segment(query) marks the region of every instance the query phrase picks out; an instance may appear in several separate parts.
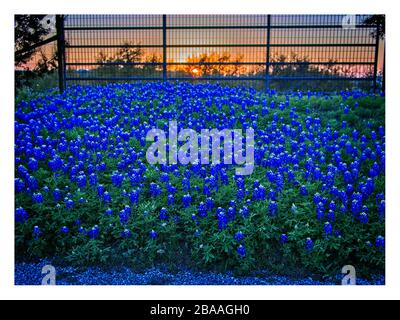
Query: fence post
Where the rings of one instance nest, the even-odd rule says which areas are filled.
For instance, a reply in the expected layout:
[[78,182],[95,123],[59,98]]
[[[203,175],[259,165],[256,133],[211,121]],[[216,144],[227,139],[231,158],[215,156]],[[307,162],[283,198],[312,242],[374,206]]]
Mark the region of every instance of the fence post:
[[270,39],[271,21],[271,16],[269,13],[267,16],[267,30],[266,49],[266,79],[265,77],[266,83],[266,90],[269,90],[270,86],[269,72],[270,62]]
[[377,88],[377,70],[378,64],[379,46],[379,42],[380,38],[379,31],[379,26],[377,23],[376,29],[375,50],[374,65],[373,84],[373,91],[376,92]]
[[58,66],[59,88],[60,93],[63,93],[65,89],[65,49],[64,28],[64,17],[61,15],[56,15],[56,21],[57,43],[57,52]]
[[163,26],[163,81],[166,82],[167,80],[167,40],[166,20],[166,15],[165,14],[162,16]]

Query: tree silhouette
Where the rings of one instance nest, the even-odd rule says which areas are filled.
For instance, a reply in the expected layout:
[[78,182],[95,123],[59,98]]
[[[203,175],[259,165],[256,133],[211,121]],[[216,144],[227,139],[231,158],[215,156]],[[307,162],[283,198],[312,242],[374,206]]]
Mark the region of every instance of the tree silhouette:
[[45,20],[47,15],[15,15],[15,41],[14,50],[17,51],[24,50],[28,50],[21,54],[15,56],[15,66],[21,66],[26,63],[37,50],[33,49],[29,50],[30,47],[35,44],[42,40],[44,36],[48,35],[50,31],[50,26],[49,28],[50,21],[49,19]]
[[376,25],[377,27],[377,31],[373,31],[372,30],[371,35],[374,39],[377,35],[377,32],[380,39],[383,39],[385,36],[385,15],[371,15],[363,21],[363,24],[368,25]]

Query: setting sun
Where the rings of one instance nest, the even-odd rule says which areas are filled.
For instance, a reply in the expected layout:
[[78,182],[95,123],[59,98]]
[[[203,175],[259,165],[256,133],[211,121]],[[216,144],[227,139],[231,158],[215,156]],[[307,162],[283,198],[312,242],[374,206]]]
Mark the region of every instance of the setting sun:
[[194,76],[198,76],[200,72],[200,70],[196,68],[192,69],[191,71]]

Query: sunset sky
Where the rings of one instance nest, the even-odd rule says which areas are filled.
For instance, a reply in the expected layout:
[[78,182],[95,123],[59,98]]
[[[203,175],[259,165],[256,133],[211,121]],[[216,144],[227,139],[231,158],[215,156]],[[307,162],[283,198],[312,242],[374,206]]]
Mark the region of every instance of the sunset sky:
[[[172,47],[167,48],[167,61],[185,63],[188,59],[205,53],[230,54],[232,59],[242,56],[242,62],[259,62],[261,67],[265,63],[267,30],[261,27],[267,25],[267,15],[167,15],[167,26],[173,28],[167,30],[167,44]],[[110,45],[120,46],[125,43],[129,43],[143,46],[143,61],[152,54],[162,58],[162,48],[150,46],[162,46],[162,15],[67,15],[65,22],[65,37],[71,48],[67,48],[66,55],[67,63],[92,63],[97,61],[100,51],[107,56],[113,56],[118,48],[79,48],[73,46]],[[314,28],[292,28],[287,29],[273,28],[270,35],[271,45],[286,45],[282,47],[271,47],[271,57],[281,55],[289,56],[293,53],[312,62],[326,62],[332,60],[343,62],[373,62],[375,48],[371,46],[347,47],[305,47],[287,46],[291,44],[330,44],[335,43],[373,45],[375,41],[370,35],[371,28],[362,30],[339,28],[318,29]],[[318,25],[342,25],[343,15],[271,15],[271,26]],[[120,30],[98,30],[97,27],[150,27],[150,30],[140,29]],[[236,29],[172,29],[186,26],[201,27],[232,26]],[[383,63],[383,41],[381,41],[379,50],[378,69],[382,69]],[[67,65],[68,69],[91,69],[95,67],[90,65]],[[356,24],[361,24],[366,16],[356,15]],[[95,29],[83,30],[75,30],[68,28],[86,27]],[[240,28],[236,26],[249,26],[252,28]],[[251,47],[243,47],[239,45],[251,45]],[[53,49],[49,45],[48,52]],[[226,47],[217,47],[222,44]],[[363,66],[358,69],[363,70]]]

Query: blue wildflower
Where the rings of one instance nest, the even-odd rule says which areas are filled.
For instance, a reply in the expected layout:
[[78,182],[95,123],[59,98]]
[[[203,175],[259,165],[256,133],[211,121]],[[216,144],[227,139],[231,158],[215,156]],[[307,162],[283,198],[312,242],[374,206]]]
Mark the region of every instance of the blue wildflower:
[[33,236],[36,240],[37,239],[42,235],[42,233],[39,227],[38,226],[34,226],[33,231]]
[[288,236],[285,234],[281,234],[280,239],[280,243],[283,244],[287,243],[288,241]]
[[308,195],[308,191],[306,186],[304,185],[303,184],[300,188],[300,193],[302,196],[306,196]]
[[149,234],[150,234],[150,238],[155,239],[159,236],[158,235],[156,231],[152,230],[151,230]]
[[33,203],[43,203],[44,199],[42,194],[40,193],[35,193],[32,195],[32,199]]
[[95,239],[99,236],[100,230],[98,226],[96,225],[91,228],[91,229],[88,233],[88,235],[90,239]]
[[24,209],[21,207],[15,209],[15,221],[18,223],[22,223],[28,220],[29,216],[25,209]]
[[328,235],[332,234],[333,230],[333,228],[331,224],[332,223],[326,222],[324,225],[324,232],[327,236]]
[[376,247],[381,248],[379,249],[383,249],[385,246],[385,240],[383,236],[378,236],[376,239],[376,244],[375,242]]
[[244,245],[239,245],[238,249],[237,247],[237,252],[242,258],[246,256],[246,249]]
[[127,229],[124,229],[121,233],[121,237],[124,238],[130,238],[132,235],[131,231]]
[[67,226],[63,226],[60,231],[61,234],[68,234],[70,230],[69,229]]
[[162,220],[167,220],[168,218],[168,211],[167,209],[163,207],[164,208],[161,208],[159,217],[161,221]]
[[359,217],[360,222],[364,224],[368,223],[369,219],[368,214],[364,212],[362,212]]
[[187,195],[184,195],[182,199],[184,209],[185,208],[186,208],[190,206],[192,201],[192,198],[190,194],[185,194]]
[[245,236],[243,232],[242,231],[238,231],[235,235],[234,237],[236,241],[237,241],[241,242],[244,238]]
[[307,251],[309,251],[313,250],[314,246],[314,244],[311,238],[308,237],[305,242],[305,247]]

